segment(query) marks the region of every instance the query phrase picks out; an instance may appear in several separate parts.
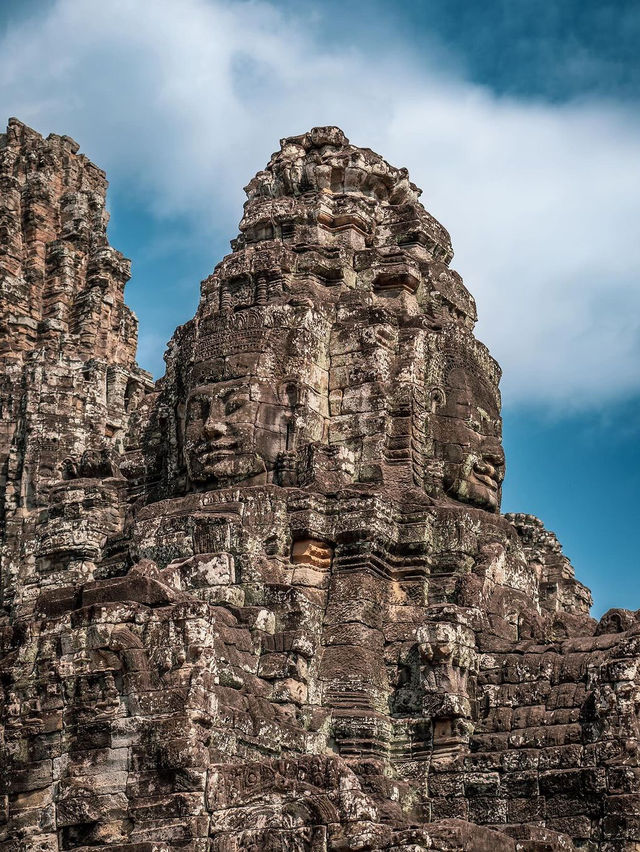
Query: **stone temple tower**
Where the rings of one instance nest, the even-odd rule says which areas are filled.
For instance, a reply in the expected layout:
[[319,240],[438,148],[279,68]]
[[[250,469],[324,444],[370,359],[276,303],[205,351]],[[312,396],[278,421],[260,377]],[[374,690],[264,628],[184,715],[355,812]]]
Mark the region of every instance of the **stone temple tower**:
[[640,622],[632,611],[612,610],[598,623],[589,617],[590,593],[577,580],[554,535],[532,516],[499,513],[505,462],[501,442],[499,367],[474,336],[475,302],[454,270],[449,234],[424,208],[407,174],[328,126],[288,139],[246,188],[247,201],[232,251],[203,283],[196,317],[177,330],[166,353],[166,375],[154,385],[135,363],[135,322],[121,299],[129,266],[105,241],[104,177],[66,136],[43,138],[14,120],[0,141],[3,441],[2,452],[3,542],[0,665],[3,703],[0,840],[8,850],[122,849],[127,852],[272,850],[347,851],[640,849],[639,682]]

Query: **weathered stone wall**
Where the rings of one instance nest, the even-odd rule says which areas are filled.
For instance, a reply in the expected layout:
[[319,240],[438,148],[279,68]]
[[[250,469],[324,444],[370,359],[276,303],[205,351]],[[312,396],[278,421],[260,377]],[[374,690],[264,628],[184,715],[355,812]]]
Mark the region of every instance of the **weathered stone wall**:
[[0,135],[0,278],[2,335],[0,339],[0,524],[3,534],[1,596],[4,619],[10,616],[15,595],[20,613],[25,616],[41,588],[84,577],[90,579],[103,538],[121,528],[118,457],[124,451],[128,417],[139,397],[150,385],[150,377],[135,365],[137,321],[122,299],[130,263],[107,243],[104,173],[78,153],[78,144],[68,137],[51,135],[46,139],[13,118],[4,134]]
[[[8,394],[21,402],[7,415],[2,579],[5,597],[0,640],[0,672],[4,689],[1,842],[6,849],[249,850],[612,850],[640,848],[638,734],[640,621],[632,611],[612,610],[598,624],[589,617],[590,597],[552,534],[532,515],[500,515],[503,462],[498,366],[473,335],[475,305],[459,276],[448,267],[453,254],[448,234],[423,208],[408,175],[369,150],[352,147],[338,128],[320,128],[288,140],[249,184],[240,232],[229,254],[203,283],[196,317],[177,330],[166,353],[167,373],[153,388],[134,362],[135,326],[122,301],[127,265],[105,242],[104,178],[65,137],[42,137],[12,121],[2,148],[7,179],[3,321],[8,331],[4,375]],[[37,241],[27,225],[31,183],[48,189]],[[46,261],[61,245],[70,259],[64,279]],[[37,281],[25,271],[44,257]]]

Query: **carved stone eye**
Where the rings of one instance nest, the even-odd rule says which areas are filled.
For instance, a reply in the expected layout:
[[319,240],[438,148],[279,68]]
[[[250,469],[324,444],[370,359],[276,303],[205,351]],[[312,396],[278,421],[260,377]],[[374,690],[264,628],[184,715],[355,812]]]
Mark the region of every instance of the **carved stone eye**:
[[243,407],[247,401],[247,400],[241,397],[233,397],[226,401],[225,408],[225,413],[228,415],[233,413],[237,411]]

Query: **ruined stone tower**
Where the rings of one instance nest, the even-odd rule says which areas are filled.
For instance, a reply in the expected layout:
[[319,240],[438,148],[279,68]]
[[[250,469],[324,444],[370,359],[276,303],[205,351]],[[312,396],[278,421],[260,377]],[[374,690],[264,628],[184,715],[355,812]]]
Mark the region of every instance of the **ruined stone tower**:
[[119,849],[129,852],[271,850],[326,852],[330,850],[615,850],[640,848],[638,735],[640,623],[631,611],[611,610],[598,624],[589,617],[590,598],[552,534],[533,516],[499,514],[503,472],[498,365],[473,335],[476,305],[451,263],[450,235],[423,207],[408,176],[330,126],[289,139],[249,184],[239,237],[203,286],[196,316],[177,330],[166,353],[166,375],[155,384],[135,364],[136,322],[122,301],[129,263],[106,241],[105,179],[67,137],[42,137],[13,119],[0,142],[1,415],[0,484],[2,534],[0,660],[3,689],[0,848],[10,850]]

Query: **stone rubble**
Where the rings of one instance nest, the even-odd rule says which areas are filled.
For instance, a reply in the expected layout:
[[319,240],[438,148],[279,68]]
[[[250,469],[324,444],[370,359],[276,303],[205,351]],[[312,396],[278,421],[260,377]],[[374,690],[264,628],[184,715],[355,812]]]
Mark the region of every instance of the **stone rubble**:
[[0,722],[0,850],[52,850],[365,852],[590,850],[640,850],[640,613],[612,609],[597,624],[589,615],[591,600],[553,534],[530,514],[500,515],[503,473],[498,365],[473,335],[475,303],[451,263],[450,235],[423,207],[405,169],[394,168],[372,151],[352,146],[337,127],[324,127],[287,140],[249,184],[240,231],[229,253],[203,283],[196,316],[176,331],[165,356],[167,374],[156,383],[135,362],[137,321],[122,299],[130,263],[107,243],[106,178],[65,135],[45,138],[13,118],[0,141],[0,532],[0,670],[3,700]]

